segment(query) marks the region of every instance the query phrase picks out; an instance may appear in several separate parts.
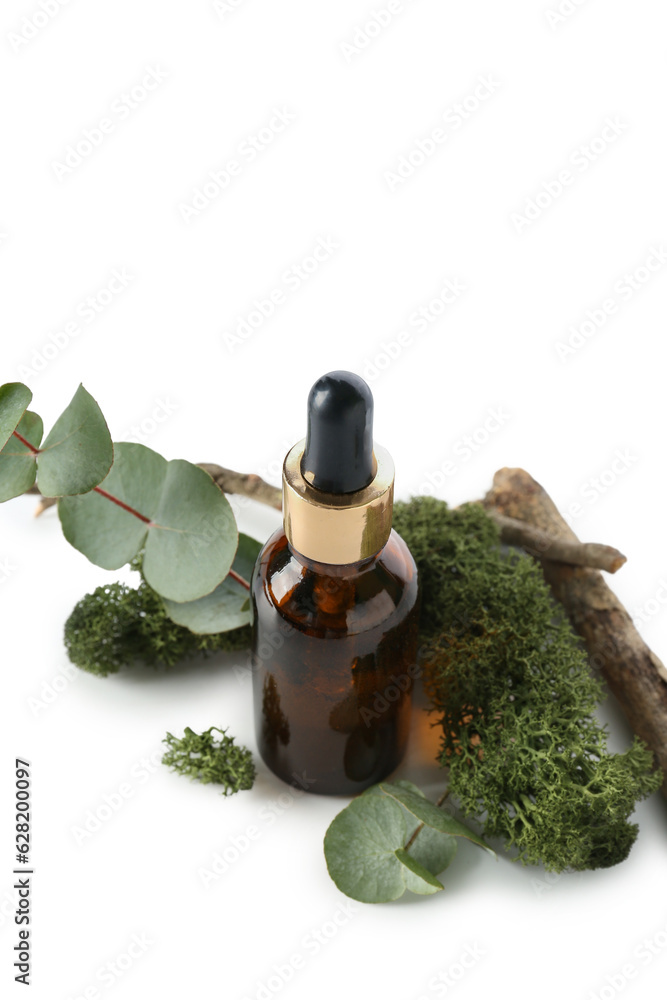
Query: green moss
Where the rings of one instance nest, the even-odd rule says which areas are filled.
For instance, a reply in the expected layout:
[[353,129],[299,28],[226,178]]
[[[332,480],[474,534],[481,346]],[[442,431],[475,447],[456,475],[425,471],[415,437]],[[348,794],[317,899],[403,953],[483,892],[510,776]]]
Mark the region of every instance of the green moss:
[[[223,786],[222,794],[227,795],[252,788],[256,775],[256,771],[251,752],[245,747],[236,745],[234,737],[226,735],[226,731],[214,726],[201,734],[196,733],[189,727],[185,727],[183,738],[178,738],[169,733],[163,741],[168,747],[161,762],[176,772],[204,783],[217,783]],[[219,739],[213,736],[213,732],[220,733]]]
[[552,871],[606,867],[625,859],[636,837],[638,828],[627,821],[637,802],[659,787],[661,775],[651,770],[652,754],[637,738],[624,754],[607,752],[607,731],[593,716],[604,689],[591,673],[585,652],[560,606],[553,601],[539,566],[529,555],[501,549],[497,528],[478,504],[451,511],[443,501],[423,497],[397,507],[394,525],[413,551],[422,578],[423,598],[421,633],[427,648],[426,686],[442,728],[441,765],[449,767],[449,787],[465,814],[478,817],[487,835],[501,837],[524,863],[542,863]]
[[181,660],[199,653],[239,650],[250,646],[250,630],[247,626],[219,634],[199,635],[175,623],[167,616],[160,598],[143,580],[136,589],[120,583],[105,584],[87,595],[76,605],[65,625],[64,640],[70,660],[80,668],[100,676],[106,676],[138,661],[154,666],[172,666]]
[[[500,542],[498,528],[479,505],[470,505],[451,511],[446,503],[432,498],[419,498],[408,502],[398,502],[394,505],[393,526],[410,548],[419,570],[422,592],[420,628],[423,638],[430,639],[458,616],[464,620],[469,609],[477,603],[480,588],[492,566],[494,574],[502,572],[512,575],[512,568],[499,563],[496,552]],[[490,587],[489,596],[493,598],[494,588]]]

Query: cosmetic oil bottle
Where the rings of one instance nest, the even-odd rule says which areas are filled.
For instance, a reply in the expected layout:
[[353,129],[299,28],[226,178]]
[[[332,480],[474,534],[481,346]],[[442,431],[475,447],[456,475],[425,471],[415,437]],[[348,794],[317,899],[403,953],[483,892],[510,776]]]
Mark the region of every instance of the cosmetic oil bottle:
[[416,565],[405,543],[391,527],[394,469],[389,453],[373,443],[373,398],[365,381],[350,372],[334,371],[317,380],[308,398],[307,436],[286,455],[283,471],[283,527],[274,533],[258,556],[251,584],[253,620],[253,682],[256,732],[260,754],[274,774],[313,793],[351,795],[383,779],[394,770],[404,756],[410,724],[411,690],[416,667],[419,591]]

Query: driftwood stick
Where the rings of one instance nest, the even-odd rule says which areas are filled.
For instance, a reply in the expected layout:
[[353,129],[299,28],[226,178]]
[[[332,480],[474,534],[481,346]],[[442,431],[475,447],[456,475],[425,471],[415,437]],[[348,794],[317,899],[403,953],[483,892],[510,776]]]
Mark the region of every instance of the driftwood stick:
[[[55,505],[57,501],[57,498],[47,497],[40,496],[39,497],[39,501],[34,511],[34,516],[37,517],[41,515],[44,511],[50,507]],[[26,492],[39,494],[39,491],[35,486]]]
[[[570,566],[553,561],[543,554],[540,559],[544,574],[556,598],[563,604],[575,630],[582,636],[592,664],[598,667],[618,701],[633,731],[642,738],[655,754],[656,762],[664,772],[663,791],[667,796],[667,670],[662,662],[647,646],[637,631],[627,611],[606,584],[601,574],[590,568]],[[485,508],[527,522],[553,536],[574,543],[577,539],[544,489],[525,470],[505,468],[495,474],[493,486],[483,501]]]
[[245,474],[233,471],[211,463],[198,463],[201,468],[208,472],[219,487],[225,493],[241,495],[268,505],[278,510],[282,509],[282,490],[269,484],[256,474]]
[[538,558],[547,557],[551,560],[572,565],[601,569],[614,573],[627,561],[626,557],[613,547],[597,543],[582,543],[575,539],[561,538],[556,536],[518,519],[501,514],[495,508],[487,508],[487,512],[501,529],[501,538],[506,544],[520,546]]

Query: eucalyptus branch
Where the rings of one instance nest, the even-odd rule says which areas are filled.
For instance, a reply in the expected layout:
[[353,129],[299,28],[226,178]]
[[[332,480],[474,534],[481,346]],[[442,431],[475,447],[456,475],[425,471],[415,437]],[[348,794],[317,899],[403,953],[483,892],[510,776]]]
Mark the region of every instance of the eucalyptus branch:
[[230,569],[228,575],[246,589],[250,591],[250,583],[243,578],[242,576],[232,569]]
[[38,454],[40,450],[33,445],[24,437],[16,430],[13,431],[13,436],[17,438],[20,442],[34,454]]
[[[100,487],[98,486],[93,488],[95,492],[109,500],[124,510],[137,518],[147,524],[151,524],[150,518],[147,517],[121,500]],[[51,498],[42,498],[46,500]]]
[[[234,471],[213,463],[198,463],[199,467],[210,474],[217,486],[225,493],[239,495],[252,499],[279,510],[282,508],[282,494],[280,489],[271,485],[256,474],[245,474]],[[40,500],[34,515],[38,516],[57,502],[57,498],[40,496]],[[27,492],[39,495],[39,490],[35,485]]]
[[[145,582],[161,599],[170,620],[199,634],[213,634],[243,627],[249,621],[248,582],[261,545],[240,532],[224,491],[240,491],[268,503],[280,504],[280,495],[258,476],[242,476],[211,464],[203,468],[185,460],[170,461],[139,442],[112,442],[107,422],[97,402],[81,384],[45,438],[43,419],[28,407],[33,397],[29,387],[19,382],[0,385],[0,503],[32,491],[41,497],[38,513],[57,503],[64,537],[94,564],[109,569],[118,566],[118,539],[123,536],[124,562],[130,562],[146,548],[147,557],[141,566]],[[128,549],[127,514],[135,521]]]

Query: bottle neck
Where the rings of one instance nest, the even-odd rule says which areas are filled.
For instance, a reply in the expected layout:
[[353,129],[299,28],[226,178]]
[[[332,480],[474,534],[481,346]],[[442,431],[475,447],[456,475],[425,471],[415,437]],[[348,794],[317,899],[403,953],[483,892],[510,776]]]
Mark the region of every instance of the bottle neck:
[[293,559],[307,570],[319,576],[337,579],[348,579],[373,568],[380,555],[381,551],[363,559],[348,563],[340,564],[333,564],[320,561],[310,558],[302,554],[288,540],[287,547]]

